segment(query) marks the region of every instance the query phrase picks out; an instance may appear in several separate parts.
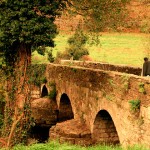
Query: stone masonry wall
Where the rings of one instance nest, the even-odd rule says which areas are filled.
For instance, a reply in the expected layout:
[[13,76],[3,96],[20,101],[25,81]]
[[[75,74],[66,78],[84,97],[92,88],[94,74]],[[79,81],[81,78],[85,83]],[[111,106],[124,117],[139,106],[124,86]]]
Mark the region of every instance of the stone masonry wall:
[[143,68],[130,66],[122,65],[118,65],[106,63],[99,62],[85,61],[77,61],[73,60],[75,61],[67,60],[61,60],[61,62],[59,62],[63,65],[74,66],[79,66],[89,68],[98,69],[110,71],[115,71],[119,72],[132,74],[137,75],[139,75],[140,77],[142,69]]
[[93,140],[97,143],[106,142],[106,143],[119,144],[119,141],[118,134],[117,134],[115,126],[111,117],[108,113],[103,110],[104,111],[100,111],[96,117],[94,124],[94,127],[92,136]]
[[[57,99],[58,110],[60,106],[60,101],[61,95],[65,93],[69,98],[71,103],[72,109],[74,116],[74,120],[78,120],[78,122],[86,124],[92,135],[95,131],[94,125],[96,117],[99,112],[103,110],[107,111],[110,115],[112,119],[118,135],[119,140],[122,145],[144,144],[150,147],[150,129],[149,131],[150,123],[150,81],[147,77],[142,77],[131,74],[126,74],[118,72],[87,68],[80,67],[49,64],[47,67],[46,75],[49,83],[53,81],[56,85],[57,94],[56,101]],[[140,107],[134,111],[131,110],[132,106],[130,103],[131,100],[135,102],[135,101],[140,100]]]

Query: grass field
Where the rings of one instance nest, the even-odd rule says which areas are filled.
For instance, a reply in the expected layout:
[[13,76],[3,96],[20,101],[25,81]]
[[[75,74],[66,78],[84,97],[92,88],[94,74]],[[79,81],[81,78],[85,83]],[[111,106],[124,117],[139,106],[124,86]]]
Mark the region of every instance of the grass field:
[[[150,37],[148,34],[124,33],[102,33],[100,37],[100,45],[98,46],[91,46],[87,44],[86,46],[89,50],[90,56],[93,61],[97,61],[110,63],[117,64],[124,64],[141,67],[143,63],[143,57],[148,56],[149,56],[150,46],[149,46],[150,41],[148,41]],[[64,51],[67,46],[67,40],[70,36],[71,35],[63,34],[59,34],[55,39],[55,43],[56,45],[54,49],[53,47],[53,55],[56,56],[57,51]],[[34,52],[33,54],[32,61],[34,63],[48,63],[46,54],[45,56],[41,56],[36,53],[38,52]]]
[[74,145],[64,144],[60,144],[57,142],[52,142],[54,141],[50,142],[49,142],[45,144],[34,144],[30,146],[26,146],[20,145],[16,146],[11,150],[149,150],[143,146],[138,146],[138,145],[131,147],[127,147],[126,149],[121,147],[122,146],[114,146],[100,145],[88,147],[82,147]]

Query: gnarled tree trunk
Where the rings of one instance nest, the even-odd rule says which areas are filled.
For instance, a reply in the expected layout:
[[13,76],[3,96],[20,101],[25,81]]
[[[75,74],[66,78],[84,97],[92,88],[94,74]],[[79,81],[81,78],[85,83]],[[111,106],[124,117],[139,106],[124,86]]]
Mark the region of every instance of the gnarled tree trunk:
[[30,91],[26,74],[27,74],[27,68],[31,63],[31,48],[30,46],[23,43],[16,45],[17,51],[17,59],[13,67],[14,67],[12,75],[8,78],[7,87],[8,95],[6,101],[4,119],[4,128],[3,135],[7,137],[7,142],[6,146],[9,147],[17,143],[22,142],[23,138],[23,137],[27,136],[25,135],[27,130],[28,130],[28,125],[25,123],[28,123],[30,116]]

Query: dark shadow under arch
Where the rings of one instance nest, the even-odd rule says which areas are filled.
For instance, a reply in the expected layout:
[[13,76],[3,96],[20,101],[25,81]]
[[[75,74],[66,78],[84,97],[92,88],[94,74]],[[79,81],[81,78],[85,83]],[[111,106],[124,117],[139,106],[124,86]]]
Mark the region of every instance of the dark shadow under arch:
[[118,144],[120,143],[119,138],[117,133],[116,128],[112,119],[109,113],[105,110],[101,110],[96,116],[94,123],[93,133],[92,135],[92,139],[93,139],[95,143],[99,143],[114,144]]
[[[40,100],[39,107],[34,107],[32,110],[34,120],[35,126],[31,126],[31,127],[28,133],[29,133],[29,139],[34,140],[32,141],[36,140],[39,143],[43,143],[48,142],[50,133],[50,128],[55,125],[56,125],[57,121],[58,113],[59,113],[57,104],[56,100],[51,99],[47,98],[40,98]],[[44,101],[45,104],[43,106],[45,107],[41,107],[41,105]],[[39,103],[39,100],[38,101]]]
[[45,85],[44,85],[42,89],[41,97],[49,96],[48,95],[48,91]]
[[74,118],[74,113],[73,115],[72,107],[70,101],[70,100],[67,95],[68,94],[63,93],[65,94],[62,94],[60,101],[60,104],[58,118],[58,122],[60,122],[72,119]]
[[37,126],[31,127],[31,128],[29,132],[30,139],[31,138],[35,140],[37,140],[38,143],[43,143],[48,142],[49,136],[49,131],[50,127],[46,127],[35,125]]

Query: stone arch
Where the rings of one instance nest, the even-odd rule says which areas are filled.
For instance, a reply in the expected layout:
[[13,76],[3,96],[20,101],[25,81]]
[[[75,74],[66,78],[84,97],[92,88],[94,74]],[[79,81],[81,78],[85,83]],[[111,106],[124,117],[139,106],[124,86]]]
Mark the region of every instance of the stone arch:
[[42,89],[41,96],[42,97],[48,96],[48,90],[45,84]]
[[71,103],[69,97],[67,96],[68,95],[64,93],[61,95],[59,107],[58,122],[60,122],[72,119],[74,118],[74,115],[72,109]]
[[118,144],[120,143],[117,131],[116,132],[116,128],[111,116],[110,115],[106,110],[100,110],[96,116],[94,123],[93,129],[92,138],[95,143],[101,143],[114,144]]

